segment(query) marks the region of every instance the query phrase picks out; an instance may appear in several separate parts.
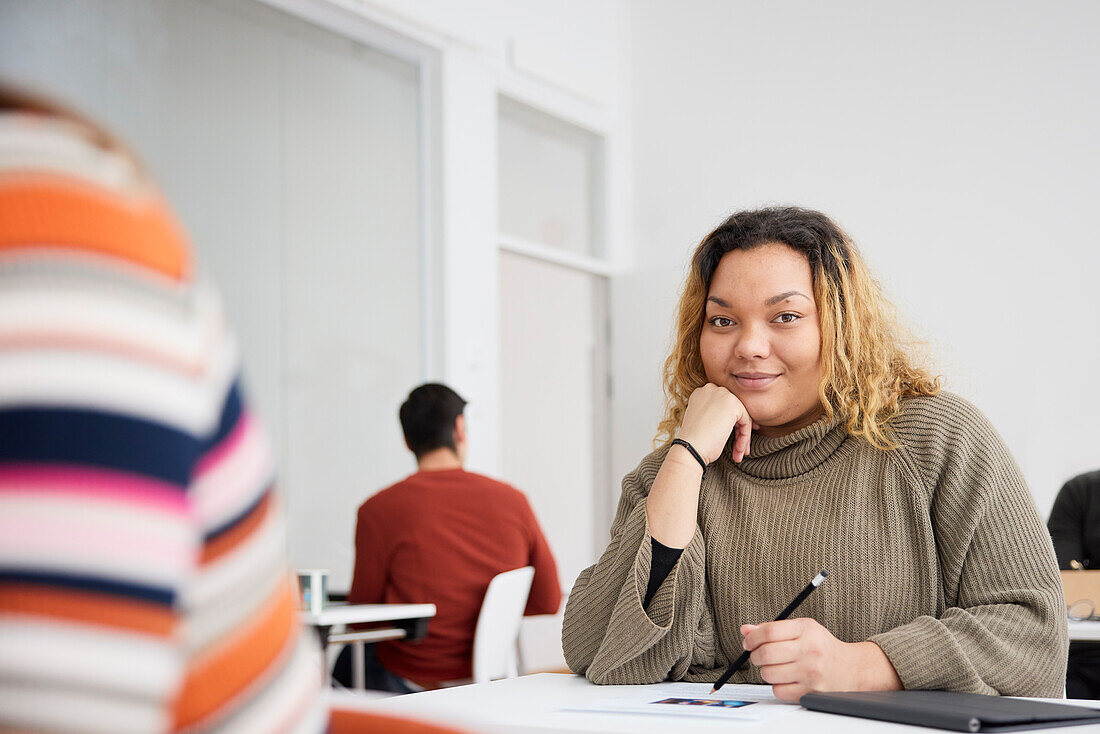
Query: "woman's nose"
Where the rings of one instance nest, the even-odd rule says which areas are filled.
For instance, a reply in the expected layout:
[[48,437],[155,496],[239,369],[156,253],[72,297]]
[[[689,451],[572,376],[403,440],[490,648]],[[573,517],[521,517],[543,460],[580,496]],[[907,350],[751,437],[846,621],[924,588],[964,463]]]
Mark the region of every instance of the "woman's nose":
[[761,359],[770,356],[770,343],[767,332],[767,328],[763,325],[747,323],[743,325],[739,332],[738,337],[734,345],[734,356],[738,359],[742,360]]

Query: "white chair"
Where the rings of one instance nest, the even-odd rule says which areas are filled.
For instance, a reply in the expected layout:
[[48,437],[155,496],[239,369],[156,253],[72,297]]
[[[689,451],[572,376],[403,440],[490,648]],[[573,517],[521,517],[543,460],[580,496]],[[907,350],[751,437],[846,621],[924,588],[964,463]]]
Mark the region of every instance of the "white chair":
[[518,677],[517,641],[534,574],[534,567],[527,566],[499,574],[492,579],[487,589],[480,611],[474,636],[472,660],[473,680],[476,684],[502,678]]

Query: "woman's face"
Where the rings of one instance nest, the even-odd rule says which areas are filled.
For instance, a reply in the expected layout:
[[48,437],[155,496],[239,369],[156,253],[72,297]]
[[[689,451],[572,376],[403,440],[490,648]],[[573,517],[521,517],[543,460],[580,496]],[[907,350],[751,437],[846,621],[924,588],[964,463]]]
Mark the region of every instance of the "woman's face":
[[711,279],[700,343],[701,356],[708,382],[725,387],[738,397],[763,435],[783,435],[813,423],[823,411],[817,391],[822,377],[820,332],[809,260],[784,244],[767,244],[748,251],[735,250],[722,257]]

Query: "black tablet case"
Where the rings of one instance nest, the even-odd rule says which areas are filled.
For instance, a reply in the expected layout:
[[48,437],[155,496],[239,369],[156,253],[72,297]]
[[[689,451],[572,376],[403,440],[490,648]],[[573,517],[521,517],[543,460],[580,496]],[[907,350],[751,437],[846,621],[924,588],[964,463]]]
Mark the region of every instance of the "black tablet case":
[[800,699],[801,706],[811,710],[965,732],[1002,732],[1100,723],[1100,711],[1085,707],[983,695],[940,691],[890,691],[882,692],[810,693]]

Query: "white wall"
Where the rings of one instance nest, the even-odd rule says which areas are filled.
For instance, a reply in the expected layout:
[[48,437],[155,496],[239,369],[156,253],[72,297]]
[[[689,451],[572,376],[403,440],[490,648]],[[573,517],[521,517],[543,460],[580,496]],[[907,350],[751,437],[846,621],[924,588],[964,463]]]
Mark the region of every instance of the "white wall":
[[1092,215],[1100,194],[1100,49],[1095,42],[1100,6],[1092,2],[796,2],[772,3],[697,0],[674,3],[645,1],[632,3],[632,53],[636,269],[614,287],[616,393],[614,469],[621,475],[647,451],[659,411],[658,373],[666,348],[676,294],[690,248],[728,212],[769,203],[795,203],[821,209],[847,227],[915,330],[930,340],[951,389],[973,401],[988,414],[1016,454],[1044,516],[1061,482],[1076,472],[1100,466],[1100,326],[1096,292],[1100,266],[1100,240]]

